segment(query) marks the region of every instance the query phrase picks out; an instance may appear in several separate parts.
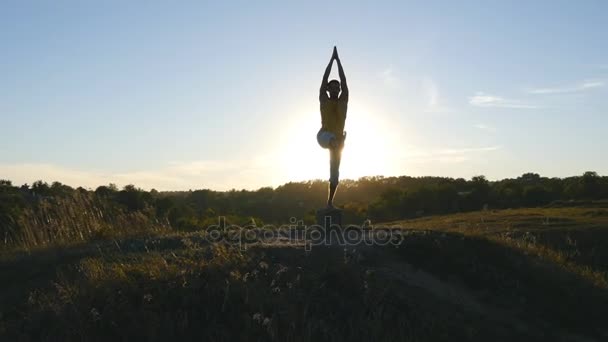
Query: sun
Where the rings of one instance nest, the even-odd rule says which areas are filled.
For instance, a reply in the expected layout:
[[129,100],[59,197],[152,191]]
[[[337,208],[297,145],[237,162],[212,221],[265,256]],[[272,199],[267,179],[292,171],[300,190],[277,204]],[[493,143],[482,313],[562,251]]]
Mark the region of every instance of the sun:
[[[396,170],[396,163],[392,157],[395,146],[394,138],[397,132],[379,115],[361,106],[354,105],[349,107],[345,128],[347,134],[340,167],[340,178],[356,179],[364,176],[383,175],[393,174]],[[320,113],[303,113],[296,115],[285,130],[280,140],[284,142],[279,152],[281,162],[280,177],[289,181],[301,181],[313,179],[329,179],[329,151],[320,147],[316,140],[316,135],[320,127]]]

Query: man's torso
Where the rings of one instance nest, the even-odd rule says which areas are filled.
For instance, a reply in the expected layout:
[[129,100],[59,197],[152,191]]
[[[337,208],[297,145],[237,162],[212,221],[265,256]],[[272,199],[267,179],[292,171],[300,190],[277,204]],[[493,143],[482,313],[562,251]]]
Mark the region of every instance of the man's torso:
[[333,133],[338,137],[342,136],[344,129],[345,122],[347,109],[348,98],[339,98],[334,100],[330,99],[325,99],[320,102],[320,107],[322,122],[322,129],[326,130]]

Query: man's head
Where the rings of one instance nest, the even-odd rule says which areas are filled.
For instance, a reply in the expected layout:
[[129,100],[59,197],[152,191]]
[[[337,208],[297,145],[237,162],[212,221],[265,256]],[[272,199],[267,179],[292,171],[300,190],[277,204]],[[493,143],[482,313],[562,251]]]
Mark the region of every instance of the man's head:
[[329,92],[330,98],[337,98],[340,92],[341,86],[339,81],[334,79],[334,80],[329,81],[327,85],[327,91]]

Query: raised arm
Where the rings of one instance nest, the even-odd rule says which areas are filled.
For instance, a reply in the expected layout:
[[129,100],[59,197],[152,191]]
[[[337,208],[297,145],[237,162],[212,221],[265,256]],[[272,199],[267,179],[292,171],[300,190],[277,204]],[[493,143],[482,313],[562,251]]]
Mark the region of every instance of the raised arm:
[[333,54],[327,66],[323,76],[322,83],[320,87],[319,99],[320,101],[324,100],[328,98],[326,91],[327,91],[327,86],[329,75],[330,75],[333,62],[334,58]]
[[341,89],[342,93],[341,92],[340,98],[344,98],[348,100],[349,92],[344,71],[339,57],[336,57],[341,85]]

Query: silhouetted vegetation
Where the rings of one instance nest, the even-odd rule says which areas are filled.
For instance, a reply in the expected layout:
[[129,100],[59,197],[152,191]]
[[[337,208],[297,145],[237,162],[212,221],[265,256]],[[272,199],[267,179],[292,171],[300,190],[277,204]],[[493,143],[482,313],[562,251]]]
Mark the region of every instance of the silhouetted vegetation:
[[302,246],[256,242],[245,246],[210,242],[203,231],[155,236],[143,236],[6,254],[0,260],[0,340],[13,341],[201,340],[218,341],[454,341],[603,341],[608,333],[604,322],[608,311],[608,237],[607,233],[608,208],[539,208],[472,212],[407,220],[400,245],[350,246],[315,246],[308,252]]
[[[374,340],[422,341],[604,340],[608,333],[604,323],[608,305],[608,211],[597,187],[601,190],[606,178],[590,174],[555,181],[529,174],[512,181],[488,182],[481,176],[468,181],[437,178],[368,178],[350,182],[342,196],[351,219],[367,218],[374,209],[381,218],[420,216],[390,223],[402,228],[403,238],[400,245],[315,246],[308,252],[300,245],[262,239],[238,244],[211,241],[204,225],[217,223],[217,215],[225,215],[228,222],[262,224],[261,216],[284,224],[288,213],[308,212],[324,200],[314,192],[325,186],[323,182],[291,183],[275,189],[220,192],[208,190],[166,193],[109,185],[92,190],[72,189],[58,183],[17,187],[2,181],[2,219],[5,249],[0,251],[0,341],[208,340],[212,341],[253,340],[263,341]],[[543,208],[486,210],[482,208],[523,206],[547,205]],[[548,197],[551,187],[563,190],[560,196]],[[433,216],[427,214],[461,211],[450,215]],[[567,197],[575,191],[580,191],[580,197]],[[463,186],[451,194],[456,183]],[[366,203],[365,195],[376,197]]]
[[[145,191],[133,185],[127,185],[121,190],[114,185],[100,186],[94,190],[80,188],[74,189],[58,182],[50,184],[38,181],[31,185],[16,186],[6,180],[0,180],[0,236],[5,246],[34,246],[63,241],[80,240],[101,236],[128,235],[142,230],[169,229],[184,231],[199,230],[218,223],[218,216],[224,216],[229,224],[288,224],[292,216],[307,223],[314,223],[314,211],[325,204],[327,182],[319,180],[285,184],[276,188],[265,187],[254,191],[238,190],[224,191],[202,190],[169,192]],[[434,215],[491,209],[584,204],[588,206],[597,201],[608,198],[608,177],[599,175],[595,172],[587,172],[580,176],[564,178],[546,178],[534,173],[527,173],[517,178],[490,182],[482,175],[469,180],[438,177],[365,177],[358,180],[345,180],[341,182],[336,203],[344,208],[344,223],[360,223],[367,219],[379,222]]]

